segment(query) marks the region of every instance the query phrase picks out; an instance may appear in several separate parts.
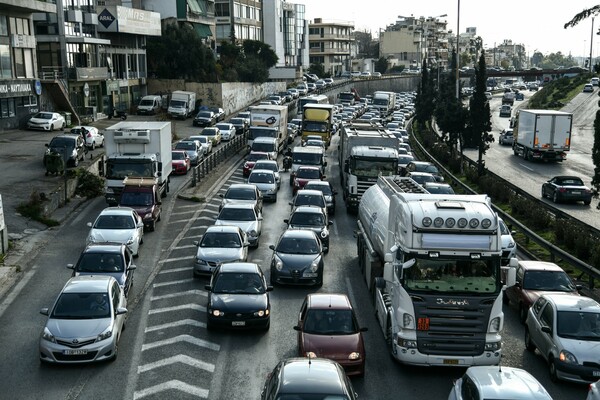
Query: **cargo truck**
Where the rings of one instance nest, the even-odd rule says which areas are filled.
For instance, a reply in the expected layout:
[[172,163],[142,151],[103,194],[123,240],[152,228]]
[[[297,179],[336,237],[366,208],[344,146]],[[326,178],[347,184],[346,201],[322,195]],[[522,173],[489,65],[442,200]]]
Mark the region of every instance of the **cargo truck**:
[[118,123],[106,129],[104,135],[106,156],[104,165],[105,185],[105,197],[108,204],[112,206],[119,204],[124,184],[123,182],[126,177],[153,178],[157,179],[158,192],[162,197],[166,197],[169,187],[169,181],[172,170],[172,135],[170,122],[156,122],[133,121]]
[[395,109],[395,105],[396,97],[394,92],[382,91],[376,91],[373,95],[372,102],[372,106],[380,111],[381,118],[387,118]]
[[513,149],[514,155],[519,156],[531,161],[536,160],[557,161],[561,162],[566,160],[567,153],[570,149],[572,128],[573,113],[549,110],[524,110],[520,110],[514,126],[514,133]]
[[155,231],[156,222],[160,221],[162,209],[161,195],[159,189],[158,178],[133,177],[129,176],[123,180],[123,190],[120,197],[120,201],[119,206],[128,207],[135,209],[142,219],[144,224],[144,228],[150,231]]
[[171,97],[167,111],[168,116],[172,118],[186,119],[188,117],[193,115],[196,109],[196,93],[192,92],[184,91],[172,91]]
[[[498,365],[501,358],[501,334],[503,327],[501,268],[502,245],[499,218],[490,205],[489,198],[484,195],[454,195],[430,194],[410,178],[394,176],[381,176],[376,184],[365,192],[359,205],[357,240],[359,266],[374,297],[375,314],[393,358],[405,364],[424,366],[447,366]],[[507,279],[509,285],[515,283],[514,267]],[[512,259],[512,266],[516,266],[516,259]]]
[[307,104],[303,106],[301,133],[303,142],[308,135],[316,135],[320,136],[325,144],[326,148],[330,145],[334,121],[333,117],[334,113],[334,105],[330,104]]
[[376,183],[379,175],[391,175],[397,173],[398,163],[398,147],[400,140],[393,134],[383,129],[367,125],[351,124],[342,126],[338,151],[340,170],[341,184],[343,188],[343,196],[348,212],[355,212],[363,194],[368,188]]
[[258,137],[270,137],[278,139],[278,152],[282,152],[287,147],[288,143],[287,119],[288,113],[287,106],[269,105],[262,105],[249,107],[250,115],[250,123],[248,139],[248,146],[252,146],[253,140]]

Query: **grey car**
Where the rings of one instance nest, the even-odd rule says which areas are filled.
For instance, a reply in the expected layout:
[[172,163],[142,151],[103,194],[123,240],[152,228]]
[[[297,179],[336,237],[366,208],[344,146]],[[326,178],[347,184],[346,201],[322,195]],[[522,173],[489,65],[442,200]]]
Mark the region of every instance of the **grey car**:
[[90,275],[71,278],[64,286],[52,307],[40,309],[40,313],[49,316],[40,337],[39,352],[41,362],[50,363],[82,363],[116,359],[118,354],[118,343],[125,324],[127,300],[122,288],[113,276]]
[[323,281],[323,273],[324,265],[323,248],[315,232],[308,230],[291,230],[287,229],[280,237],[276,246],[272,245],[269,247],[273,252],[270,268],[270,285],[281,284],[306,285],[314,285],[321,288]]
[[279,166],[276,160],[257,160],[254,166],[254,169],[258,170],[262,169],[271,170],[275,175],[276,180],[278,189],[280,188],[281,183],[281,179]]
[[238,227],[234,226],[216,226],[214,225],[207,228],[200,241],[193,242],[197,247],[193,272],[195,277],[203,275],[210,276],[218,266],[224,263],[235,262],[244,262],[247,260],[249,243],[247,242],[245,233]]
[[263,208],[263,199],[261,194],[256,185],[250,184],[231,184],[224,194],[219,195],[222,199],[219,209],[219,212],[226,204],[251,204],[257,207],[260,212]]
[[333,216],[335,213],[336,203],[336,199],[337,191],[333,189],[331,184],[327,181],[308,181],[304,187],[304,190],[318,190],[322,192],[325,198],[327,206],[327,212],[329,216]]
[[573,382],[588,383],[594,382],[600,378],[600,367],[598,363],[600,356],[600,349],[597,345],[600,341],[600,304],[595,300],[583,296],[566,294],[542,294],[529,310],[526,321],[525,344],[527,350],[533,352],[537,349],[544,359],[548,362],[550,376],[553,381],[564,380]]
[[202,160],[204,152],[200,144],[194,140],[187,140],[178,142],[175,146],[175,150],[183,150],[187,153],[190,160],[191,165],[197,165]]
[[277,180],[274,172],[270,170],[265,170],[263,169],[259,170],[253,168],[248,178],[247,183],[256,185],[265,200],[269,200],[273,202],[277,202],[277,197],[278,189]]
[[328,227],[334,223],[328,220],[326,212],[320,208],[311,206],[299,206],[294,209],[291,214],[289,219],[284,219],[284,223],[288,224],[288,229],[297,229],[310,230],[317,234],[322,244],[325,253],[329,252],[329,232]]
[[258,247],[260,236],[262,232],[262,215],[256,206],[249,204],[228,204],[222,207],[215,221],[215,225],[230,225],[238,227],[245,232],[247,240],[250,246],[255,248]]

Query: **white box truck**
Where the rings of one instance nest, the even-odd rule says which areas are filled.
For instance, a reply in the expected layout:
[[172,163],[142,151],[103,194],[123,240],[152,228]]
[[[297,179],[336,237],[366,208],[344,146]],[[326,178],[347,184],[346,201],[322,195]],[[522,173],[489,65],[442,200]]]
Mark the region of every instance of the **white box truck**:
[[250,123],[248,139],[248,146],[251,146],[254,139],[258,137],[272,137],[278,139],[278,151],[281,152],[288,146],[288,133],[287,129],[288,111],[287,106],[269,105],[262,105],[249,107],[250,115]]
[[395,107],[395,103],[396,97],[394,92],[382,91],[376,91],[373,95],[372,102],[372,106],[379,109],[382,118],[386,118],[394,111]]
[[[379,177],[377,184],[365,191],[359,206],[358,217],[357,248],[360,268],[374,299],[376,317],[386,339],[387,345],[393,357],[404,364],[426,366],[447,366],[496,365],[500,362],[502,351],[501,333],[503,328],[501,265],[502,246],[499,219],[485,195],[452,195],[430,194],[410,178],[394,176]],[[514,283],[515,276],[512,272],[507,279],[509,285]]]
[[105,134],[105,148],[106,156],[104,165],[105,187],[105,197],[108,205],[117,205],[120,201],[120,196],[124,185],[123,181],[126,177],[149,178],[156,178],[161,197],[166,197],[169,187],[169,181],[172,170],[172,143],[171,122],[132,122],[120,122],[106,129]]
[[169,117],[174,118],[186,119],[188,117],[193,115],[195,111],[196,107],[196,93],[192,92],[184,91],[172,91],[171,97],[168,108],[167,113]]
[[520,156],[527,160],[565,161],[568,150],[570,150],[572,127],[573,114],[565,112],[549,110],[531,110],[520,110],[515,123],[513,135],[514,135],[513,148],[514,155]]

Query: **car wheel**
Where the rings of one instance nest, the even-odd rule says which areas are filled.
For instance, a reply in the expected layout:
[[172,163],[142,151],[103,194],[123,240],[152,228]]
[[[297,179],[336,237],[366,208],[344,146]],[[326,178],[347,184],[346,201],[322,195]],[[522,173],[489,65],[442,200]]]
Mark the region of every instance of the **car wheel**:
[[555,191],[553,195],[553,202],[555,203],[559,203],[559,200],[558,193]]
[[559,379],[557,375],[556,365],[553,357],[549,357],[549,372],[551,380],[556,383],[557,381],[558,383]]
[[542,186],[541,192],[541,196],[543,199],[547,197],[546,196],[544,188]]
[[79,164],[79,159],[80,158],[76,157],[73,163],[74,167],[77,167]]
[[96,140],[92,141],[91,151],[92,149],[92,151],[96,149],[96,145],[95,141]]
[[590,205],[591,204],[591,200],[584,200],[583,203],[584,201],[584,205]]
[[527,310],[523,304],[519,304],[519,319],[522,324],[524,324],[527,317]]
[[525,334],[525,338],[524,340],[526,349],[530,352],[534,352],[536,349],[536,348],[535,344],[532,342],[529,331],[526,327]]
[[117,359],[118,355],[119,342],[119,338],[117,338],[116,341],[115,346],[113,351],[113,355],[110,359],[111,362],[113,362]]

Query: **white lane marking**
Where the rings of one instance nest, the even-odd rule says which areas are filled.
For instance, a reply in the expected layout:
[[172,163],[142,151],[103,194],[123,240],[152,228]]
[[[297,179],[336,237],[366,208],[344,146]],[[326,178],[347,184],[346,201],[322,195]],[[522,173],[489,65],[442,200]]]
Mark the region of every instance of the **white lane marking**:
[[205,297],[207,296],[207,292],[199,290],[189,290],[187,291],[186,291],[174,293],[163,295],[157,296],[153,296],[151,297],[151,301],[161,300],[166,299],[175,298],[188,295],[199,295]]
[[170,258],[166,259],[160,260],[157,262],[161,264],[163,263],[180,261],[185,260],[191,260],[194,258],[192,257],[189,256],[185,257]]
[[184,283],[188,283],[193,281],[194,280],[190,278],[190,279],[179,280],[175,281],[171,281],[159,283],[152,284],[154,288],[168,286],[174,285],[178,285]]
[[203,220],[207,220],[211,221],[215,218],[208,216],[201,216],[197,218],[196,217],[195,221]]
[[173,248],[173,250],[177,250],[184,249],[188,248],[197,247],[196,245],[192,244],[191,245],[187,245],[177,246]]
[[523,164],[519,163],[519,165],[527,169],[528,169],[528,170],[533,172],[535,170]]
[[188,335],[180,335],[173,338],[167,339],[145,344],[142,347],[142,351],[152,349],[158,347],[169,345],[182,342],[186,342],[200,347],[204,347],[216,351],[220,351],[220,345]]
[[162,270],[158,273],[161,274],[173,273],[178,272],[188,271],[191,269],[188,267],[184,267],[180,268],[177,268]]
[[190,303],[192,304],[185,304],[176,306],[159,308],[153,309],[148,311],[149,315],[162,313],[174,311],[186,310],[189,309],[199,311],[206,312],[206,307],[198,305],[199,304]]
[[184,319],[186,320],[181,320],[164,324],[148,327],[144,331],[145,333],[157,331],[174,327],[183,326],[193,326],[202,328],[206,328],[206,324],[202,322],[190,319]]
[[160,360],[156,362],[146,364],[138,367],[138,373],[142,373],[157,368],[178,363],[189,365],[189,366],[205,370],[209,372],[214,372],[214,364],[207,363],[182,354],[180,354],[175,356]]
[[170,224],[187,223],[191,221],[193,217],[190,217],[190,218],[175,220],[170,220],[169,223]]
[[12,303],[24,288],[25,286],[33,276],[36,271],[37,266],[34,266],[30,271],[26,272],[24,276],[0,305],[0,315],[1,317],[6,310]]
[[206,225],[202,225],[200,226],[194,226],[189,228],[188,231],[200,229],[205,229],[209,227]]
[[205,389],[191,385],[181,381],[177,380],[171,380],[139,391],[136,391],[134,394],[133,399],[136,400],[165,391],[170,390],[178,390],[189,394],[196,397],[203,398],[208,398],[209,391]]
[[333,223],[332,228],[333,226],[333,230],[336,236],[338,236],[338,232],[337,225],[335,222],[336,221],[332,221]]

